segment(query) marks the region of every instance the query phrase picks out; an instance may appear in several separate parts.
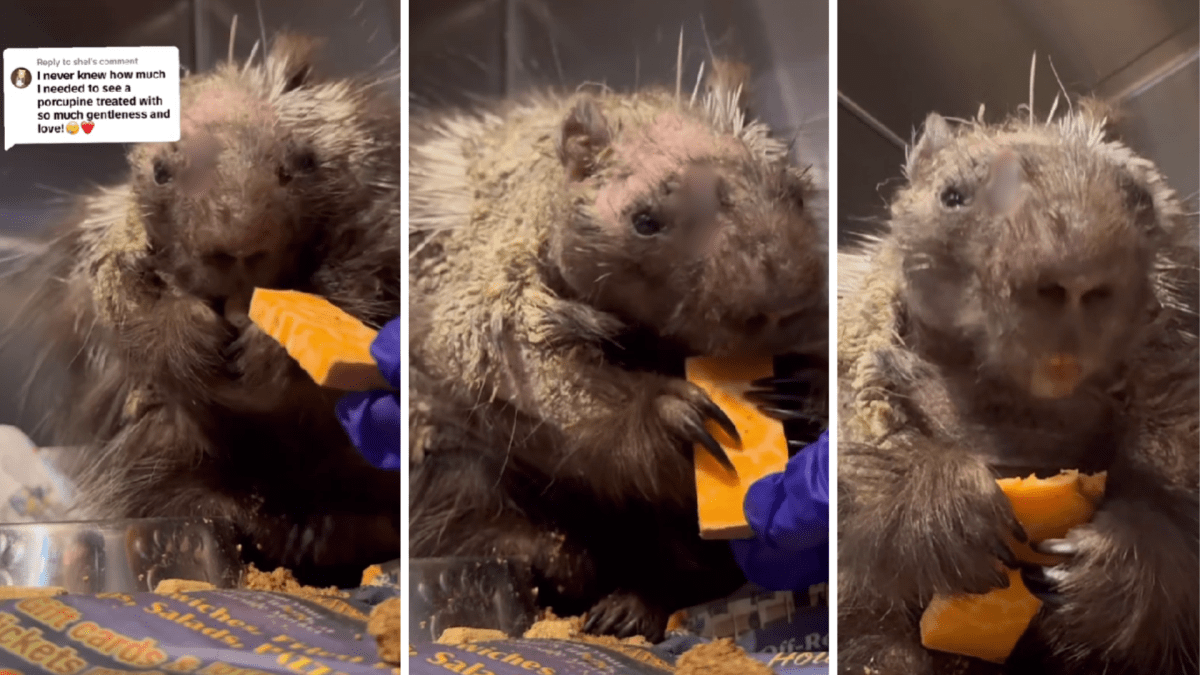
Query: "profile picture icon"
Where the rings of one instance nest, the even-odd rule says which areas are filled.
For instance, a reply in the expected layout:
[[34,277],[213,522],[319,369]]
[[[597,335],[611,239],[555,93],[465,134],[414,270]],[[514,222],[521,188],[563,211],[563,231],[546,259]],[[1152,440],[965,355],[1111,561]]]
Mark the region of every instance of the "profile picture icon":
[[10,78],[14,86],[21,89],[25,88],[31,83],[32,79],[31,73],[28,69],[21,67],[17,67],[12,73]]

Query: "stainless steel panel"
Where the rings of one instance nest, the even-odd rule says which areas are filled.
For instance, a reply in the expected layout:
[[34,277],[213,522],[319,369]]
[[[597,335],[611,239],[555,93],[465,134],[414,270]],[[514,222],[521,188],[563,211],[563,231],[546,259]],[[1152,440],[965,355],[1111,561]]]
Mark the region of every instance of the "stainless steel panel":
[[[839,0],[838,90],[906,142],[930,110],[957,116],[972,116],[983,102],[992,115],[1004,114],[1029,101],[1030,60],[1035,50],[1039,57],[1034,94],[1034,109],[1044,116],[1059,90],[1050,62],[1071,94],[1091,93],[1121,102],[1130,119],[1120,129],[1132,146],[1158,163],[1179,193],[1191,195],[1200,183],[1200,135],[1195,58],[1200,46],[1197,25],[1200,7],[1194,0],[975,0],[967,4],[950,0]],[[879,213],[878,200],[869,192],[878,183],[900,177],[898,165],[888,169],[858,154],[877,151],[877,145],[855,139],[863,130],[852,124],[839,140],[839,229],[861,231],[859,219]]]
[[755,73],[754,88],[760,116],[797,140],[798,152],[823,175],[827,156],[828,46],[828,6],[826,0],[685,0],[598,2],[587,0],[411,0],[412,43],[410,59],[413,101],[421,105],[461,104],[477,97],[491,98],[547,86],[574,87],[584,82],[602,82],[620,90],[650,83],[675,86],[680,31],[684,42],[682,88],[690,93],[700,66],[711,50],[720,55],[744,59]]

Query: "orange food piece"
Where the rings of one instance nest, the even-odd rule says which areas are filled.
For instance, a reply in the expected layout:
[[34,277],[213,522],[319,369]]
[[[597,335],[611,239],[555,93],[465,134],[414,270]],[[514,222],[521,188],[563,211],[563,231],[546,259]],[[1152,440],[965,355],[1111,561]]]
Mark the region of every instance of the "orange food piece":
[[390,388],[369,351],[377,333],[324,298],[306,293],[255,288],[250,305],[249,318],[265,332],[281,344],[292,358],[321,386],[347,391],[361,391]]
[[[984,594],[947,597],[935,596],[921,618],[920,626],[923,645],[930,649],[966,655],[998,663],[1005,661],[1041,606],[1042,602],[1025,587],[1018,571],[1008,570],[1011,586]],[[1071,528],[1090,521],[1105,489],[1106,473],[1089,475],[1070,470],[1046,479],[1036,477],[999,479],[998,483],[1012,504],[1015,515],[1025,529],[1031,544],[1064,536]],[[1058,561],[1053,557],[1036,553],[1030,545],[1011,541],[1014,553],[1021,561],[1053,564]]]
[[1042,605],[1041,601],[1026,588],[1018,571],[1009,569],[1010,586],[1005,589],[996,589],[986,594],[948,597],[935,596],[921,617],[920,626],[923,643],[927,648],[971,656],[998,663],[1004,662]]
[[682,629],[686,627],[689,619],[689,614],[687,610],[679,610],[668,617],[666,632],[670,632]]
[[702,445],[696,448],[695,461],[700,533],[704,539],[741,539],[755,536],[744,515],[744,499],[749,486],[764,476],[785,470],[788,459],[788,451],[782,423],[759,412],[755,405],[743,397],[744,392],[751,388],[750,381],[773,374],[773,360],[768,357],[716,358],[702,357],[687,360],[686,366],[687,378],[706,392],[736,426],[741,437],[741,444],[736,443],[715,423],[708,421],[708,430],[726,451],[737,471],[736,475],[728,471]]

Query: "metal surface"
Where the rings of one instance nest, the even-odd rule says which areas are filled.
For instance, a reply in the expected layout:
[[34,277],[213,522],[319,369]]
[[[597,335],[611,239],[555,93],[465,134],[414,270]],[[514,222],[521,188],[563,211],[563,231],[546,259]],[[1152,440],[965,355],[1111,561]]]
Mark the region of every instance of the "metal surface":
[[682,87],[691,92],[700,67],[710,54],[741,59],[752,68],[755,113],[783,134],[796,137],[797,160],[811,167],[820,181],[826,173],[828,142],[828,5],[826,0],[674,0],[597,3],[590,0],[412,0],[410,4],[411,34],[410,63],[413,102],[423,106],[462,104],[478,98],[490,99],[547,86],[572,88],[586,82],[601,82],[621,91],[650,83],[675,87],[680,34],[683,38]]
[[531,572],[528,563],[491,558],[414,558],[409,561],[410,599],[408,608],[411,639],[415,641],[436,641],[446,628],[461,627],[499,630],[510,636],[519,637],[534,623],[537,612]]
[[[401,30],[399,23],[401,0],[356,0],[350,3],[313,0],[108,0],[82,5],[76,0],[27,0],[5,3],[4,21],[0,21],[0,48],[165,45],[180,48],[181,66],[192,72],[207,69],[228,55],[232,20],[238,17],[233,53],[238,60],[249,56],[255,42],[284,28],[319,36],[327,41],[317,68],[334,76],[362,72],[392,57],[398,65]],[[29,246],[28,238],[39,238],[63,214],[72,197],[92,185],[120,181],[126,172],[124,144],[17,146],[0,154],[0,316],[5,316],[23,300],[2,283],[9,259]],[[36,344],[17,344],[0,354],[0,424],[18,424],[40,445],[49,441],[35,424],[43,415],[37,407],[19,415],[19,393],[27,365],[34,362]],[[400,78],[394,80],[396,97],[402,96]]]
[[209,582],[219,588],[233,588],[239,584],[241,567],[232,525],[221,521],[181,519],[140,519],[136,520],[12,524],[0,525],[0,586],[64,587],[69,593],[138,592],[151,591],[163,579],[183,579]]
[[[1180,195],[1192,196],[1200,186],[1200,73],[1197,69],[1200,5],[1193,0],[977,0],[966,4],[952,0],[838,0],[838,89],[849,101],[839,111],[839,241],[849,232],[870,229],[870,220],[883,215],[885,199],[899,178],[904,151],[894,144],[895,136],[908,142],[929,111],[960,117],[973,116],[983,102],[992,117],[1007,113],[1028,102],[1030,61],[1035,50],[1039,58],[1034,90],[1034,109],[1044,117],[1060,90],[1054,71],[1071,94],[1093,94],[1119,103],[1128,118],[1117,128],[1133,148],[1156,162]],[[874,129],[871,120],[877,120],[886,130]]]

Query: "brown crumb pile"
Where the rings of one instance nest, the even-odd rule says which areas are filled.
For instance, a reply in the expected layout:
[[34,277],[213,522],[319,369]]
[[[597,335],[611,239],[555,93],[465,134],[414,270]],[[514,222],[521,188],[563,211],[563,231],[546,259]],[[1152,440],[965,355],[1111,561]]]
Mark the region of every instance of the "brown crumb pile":
[[252,564],[246,568],[243,584],[244,589],[252,590],[282,592],[300,596],[314,595],[345,598],[350,596],[336,587],[320,588],[300,585],[290,570],[280,567],[272,572],[264,572],[259,570]]
[[363,621],[367,621],[368,617],[341,599],[349,597],[349,594],[334,587],[318,588],[301,585],[295,578],[291,571],[281,567],[269,573],[260,571],[252,564],[246,568],[241,586],[248,590],[279,592],[295,596]]
[[533,639],[555,639],[562,640],[577,639],[582,632],[583,617],[558,618],[551,610],[547,609],[542,618],[537,621],[524,633],[523,637]]
[[157,584],[153,591],[154,593],[168,595],[175,593],[181,593],[216,590],[216,587],[211,583],[199,581],[182,579],[164,579]]
[[375,638],[380,659],[386,663],[394,665],[400,665],[402,656],[401,631],[401,600],[398,596],[386,600],[372,609],[367,625],[367,632]]
[[676,664],[676,675],[774,675],[774,671],[766,664],[752,658],[729,638],[722,638],[709,643],[697,645],[680,656]]
[[652,646],[643,636],[637,635],[628,638],[620,639],[610,636],[595,636],[583,632],[582,627],[585,620],[583,616],[560,618],[555,615],[552,610],[547,609],[541,619],[534,623],[532,627],[524,633],[523,637],[529,639],[546,639],[571,640],[605,646],[630,645],[637,646]]
[[459,627],[452,627],[446,629],[436,641],[437,644],[450,645],[458,645],[482,642],[504,640],[509,637],[502,631],[493,629],[486,629]]
[[0,586],[0,600],[12,600],[39,597],[55,596],[67,594],[67,589],[60,587],[37,587],[15,586]]

